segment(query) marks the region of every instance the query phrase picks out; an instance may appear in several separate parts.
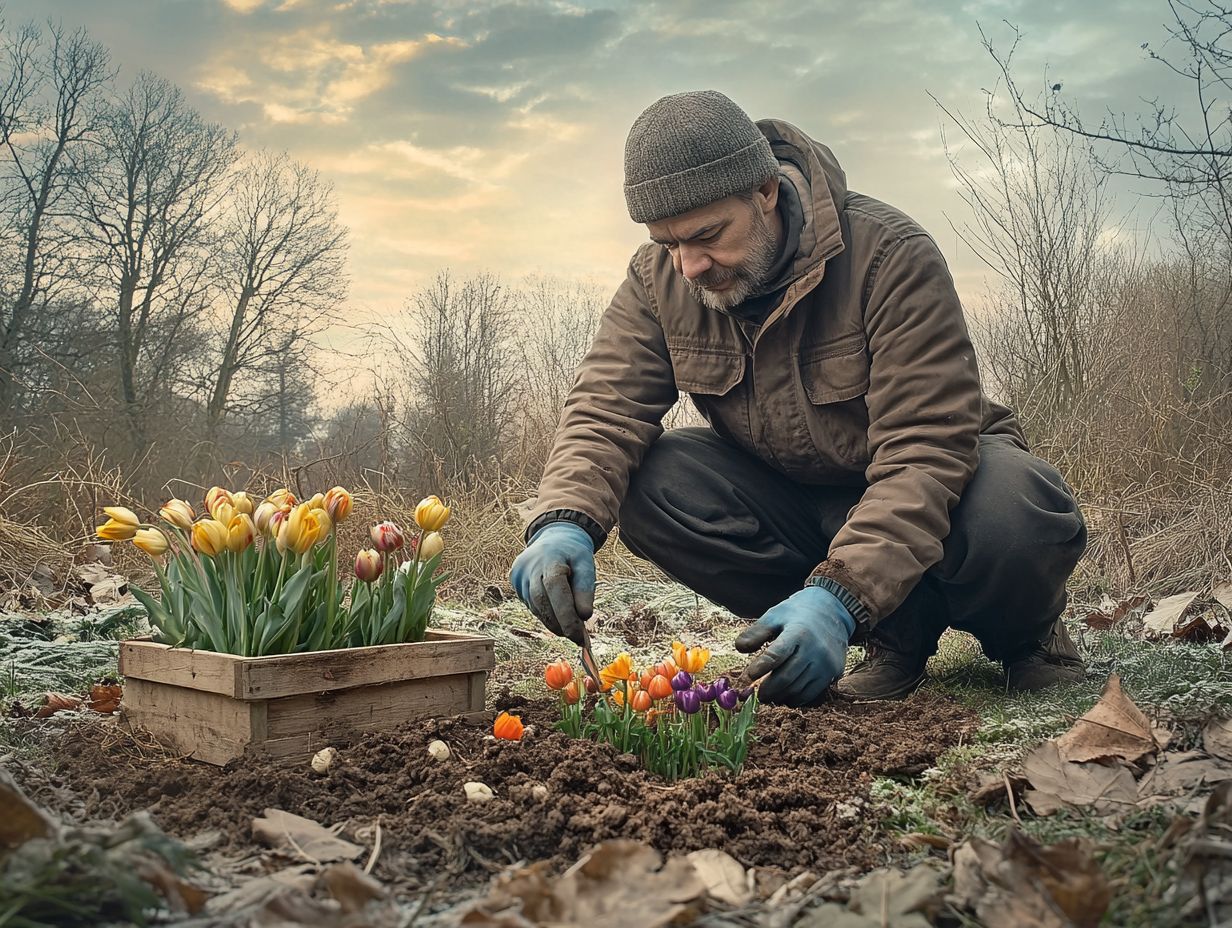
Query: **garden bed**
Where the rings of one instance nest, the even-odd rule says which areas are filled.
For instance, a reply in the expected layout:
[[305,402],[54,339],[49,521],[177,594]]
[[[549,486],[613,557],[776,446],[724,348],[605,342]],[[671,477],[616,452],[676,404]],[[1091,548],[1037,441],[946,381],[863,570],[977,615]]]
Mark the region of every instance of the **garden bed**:
[[[498,698],[497,705],[518,711],[531,729],[522,743],[494,741],[485,729],[457,720],[424,720],[391,733],[370,733],[340,747],[336,762],[326,775],[245,760],[220,769],[155,753],[113,727],[95,725],[74,731],[54,749],[55,769],[22,785],[46,804],[78,817],[117,818],[144,808],[168,832],[186,839],[203,832],[217,831],[217,849],[243,854],[252,846],[251,821],[269,806],[286,809],[328,825],[344,823],[351,835],[380,823],[383,837],[376,875],[396,884],[427,886],[448,875],[451,885],[486,882],[490,873],[519,860],[548,860],[564,868],[597,842],[616,837],[634,838],[665,852],[721,847],[747,866],[778,868],[786,872],[878,866],[893,852],[876,833],[877,818],[865,805],[874,776],[917,775],[975,728],[973,712],[948,698],[922,691],[901,704],[837,704],[805,711],[762,707],[748,765],[737,777],[715,772],[669,785],[607,746],[572,740],[552,730],[557,708],[553,702]],[[496,799],[482,804],[466,802],[462,788],[468,780],[490,785]],[[425,748],[433,738],[442,738],[453,751],[448,761],[432,760]]]

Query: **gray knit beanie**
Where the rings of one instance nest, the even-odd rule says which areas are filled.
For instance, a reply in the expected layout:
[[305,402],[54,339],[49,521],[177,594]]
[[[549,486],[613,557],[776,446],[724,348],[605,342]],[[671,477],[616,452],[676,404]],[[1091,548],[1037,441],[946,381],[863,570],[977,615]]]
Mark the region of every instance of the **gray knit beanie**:
[[767,140],[746,113],[725,95],[716,91],[694,91],[663,97],[644,111],[633,124],[626,141],[624,167],[624,192],[631,219],[638,223],[650,223],[681,214],[737,193],[753,190],[777,175],[780,169]]

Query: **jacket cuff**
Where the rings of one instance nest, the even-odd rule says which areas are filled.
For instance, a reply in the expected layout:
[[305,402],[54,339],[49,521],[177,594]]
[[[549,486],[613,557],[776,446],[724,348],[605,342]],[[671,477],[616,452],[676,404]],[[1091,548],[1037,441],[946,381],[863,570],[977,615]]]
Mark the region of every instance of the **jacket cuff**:
[[873,623],[873,613],[854,590],[859,589],[850,572],[842,561],[829,559],[818,566],[806,581],[806,585],[819,587],[833,594],[848,610],[857,623],[857,627],[853,640],[863,638],[871,628]]
[[524,535],[525,542],[529,544],[535,534],[541,529],[554,522],[566,521],[576,524],[590,535],[596,551],[600,549],[608,537],[608,532],[604,531],[600,524],[592,518],[584,513],[569,509],[558,509],[548,511],[540,515],[529,524]]

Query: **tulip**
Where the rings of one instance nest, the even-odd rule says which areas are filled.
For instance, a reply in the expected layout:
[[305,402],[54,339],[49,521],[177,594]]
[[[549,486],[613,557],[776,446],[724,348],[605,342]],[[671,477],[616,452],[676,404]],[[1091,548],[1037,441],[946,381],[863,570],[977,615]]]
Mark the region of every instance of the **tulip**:
[[253,521],[257,530],[263,534],[267,533],[269,529],[270,523],[275,513],[279,511],[278,507],[273,503],[267,500],[259,505],[252,515]]
[[215,519],[210,518],[200,520],[193,525],[191,534],[193,547],[201,554],[212,557],[226,549],[228,537],[228,527]]
[[315,493],[307,502],[307,504],[310,509],[325,509],[325,495],[322,493]]
[[545,681],[548,687],[553,690],[562,690],[574,680],[574,670],[567,660],[562,659],[548,665],[545,669]]
[[716,695],[730,689],[730,681],[728,677],[724,676],[716,679],[712,685],[714,686]]
[[290,515],[291,507],[286,508],[277,510],[270,518],[266,531],[267,536],[274,539],[278,537],[282,526]]
[[639,687],[642,689],[648,689],[655,675],[654,670],[646,670],[639,675]]
[[231,503],[237,513],[248,515],[252,515],[254,508],[252,500],[246,492],[241,491],[232,494]]
[[301,504],[293,509],[279,528],[276,544],[281,554],[289,550],[302,556],[319,539],[322,533],[323,523],[319,511],[311,509],[308,504]]
[[670,658],[657,664],[652,668],[655,674],[662,676],[670,680],[680,669]]
[[682,670],[672,677],[670,683],[672,689],[679,692],[689,690],[693,685],[693,680],[691,674]]
[[745,701],[753,695],[754,691],[754,687],[750,686],[741,690],[738,695],[741,702]]
[[524,727],[519,716],[510,714],[506,712],[501,712],[494,721],[493,733],[496,738],[505,740],[520,741],[523,735]]
[[218,501],[210,511],[210,514],[212,518],[228,526],[238,512],[229,501]]
[[390,521],[385,521],[370,527],[370,537],[375,548],[382,553],[389,553],[402,547],[404,543],[404,537],[402,532],[396,524]]
[[667,677],[656,674],[652,679],[646,690],[653,700],[661,700],[671,695],[673,691],[671,681]]
[[674,698],[677,708],[683,712],[691,715],[700,711],[701,705],[701,700],[696,691],[689,689],[681,691],[677,691]]
[[702,701],[707,703],[714,701],[717,695],[713,684],[699,684],[694,687],[694,690]]
[[187,531],[191,530],[192,523],[195,517],[194,511],[190,504],[180,499],[170,499],[159,511],[160,517],[168,523],[182,530]]
[[213,516],[215,507],[219,504],[224,502],[230,504],[232,499],[231,493],[227,490],[218,486],[213,486],[206,494],[204,498],[205,509]]
[[236,553],[244,551],[254,543],[256,531],[253,522],[250,516],[246,514],[236,514],[227,525],[227,549]]
[[649,693],[645,690],[639,690],[634,693],[630,699],[630,705],[635,712],[647,712],[652,706],[652,699]]
[[596,695],[599,691],[599,685],[592,676],[587,675],[584,679],[584,687],[587,693],[591,695]]
[[340,486],[334,486],[325,495],[325,509],[335,524],[344,521],[351,513],[353,506],[353,498],[347,490]]
[[365,549],[358,552],[355,563],[354,572],[357,579],[367,583],[373,582],[379,578],[384,568],[384,562],[381,554],[373,549]]
[[435,495],[431,495],[422,500],[416,507],[414,514],[415,521],[424,532],[437,532],[445,525],[451,515],[451,509],[447,506]]
[[288,507],[293,507],[298,504],[298,499],[287,489],[281,488],[276,490],[267,497],[266,501],[274,504],[276,508],[281,509]]
[[418,547],[418,555],[420,559],[426,561],[440,554],[444,551],[444,540],[440,533],[436,532],[431,532],[423,536]]
[[309,512],[319,527],[316,540],[321,542],[330,535],[334,529],[334,524],[332,519],[324,508],[313,509]]
[[739,699],[739,695],[737,691],[730,689],[725,689],[717,694],[717,703],[724,709],[730,711],[735,709],[738,704]]
[[626,652],[622,652],[609,665],[599,670],[599,677],[606,690],[619,681],[629,681],[636,680],[631,656]]
[[106,541],[123,541],[133,539],[138,530],[136,526],[111,518],[102,525],[96,527],[96,533],[99,538]]
[[134,545],[153,557],[158,557],[166,553],[169,547],[169,542],[166,536],[159,530],[155,528],[138,529],[133,538]]
[[672,642],[673,660],[681,670],[696,673],[702,670],[710,659],[711,653],[709,649],[698,647],[688,648],[679,641]]
[[140,520],[134,512],[126,507],[116,506],[103,507],[103,512],[109,517],[109,521],[113,521],[133,528],[135,530],[141,526]]
[[573,705],[580,701],[581,695],[576,678],[566,685],[562,691],[562,699],[568,705]]

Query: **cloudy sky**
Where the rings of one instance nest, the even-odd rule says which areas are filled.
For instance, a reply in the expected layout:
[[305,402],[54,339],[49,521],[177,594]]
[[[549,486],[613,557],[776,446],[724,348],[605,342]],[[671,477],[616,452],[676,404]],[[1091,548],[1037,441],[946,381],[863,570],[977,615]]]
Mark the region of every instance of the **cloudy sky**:
[[948,226],[963,215],[940,142],[940,115],[927,93],[972,114],[997,74],[979,40],[979,25],[1001,45],[1009,41],[1008,19],[1025,33],[1016,58],[1019,82],[1040,87],[1045,70],[1092,115],[1106,107],[1133,110],[1160,93],[1161,69],[1146,60],[1140,44],[1161,41],[1168,11],[1164,0],[1091,0],[1083,4],[1042,0],[796,0],[674,0],[667,2],[495,0],[0,0],[9,22],[53,16],[68,26],[83,25],[110,47],[125,79],[144,67],[178,82],[204,114],[238,130],[246,146],[283,149],[316,167],[336,185],[342,217],[351,230],[352,318],[394,310],[438,269],[492,270],[508,278],[541,272],[614,286],[645,231],[628,221],[619,186],[624,133],[639,111],[663,94],[695,88],[720,88],[755,116],[783,117],[834,148],[854,189],[888,201],[913,215],[936,235],[970,303],[978,296],[984,273]]

